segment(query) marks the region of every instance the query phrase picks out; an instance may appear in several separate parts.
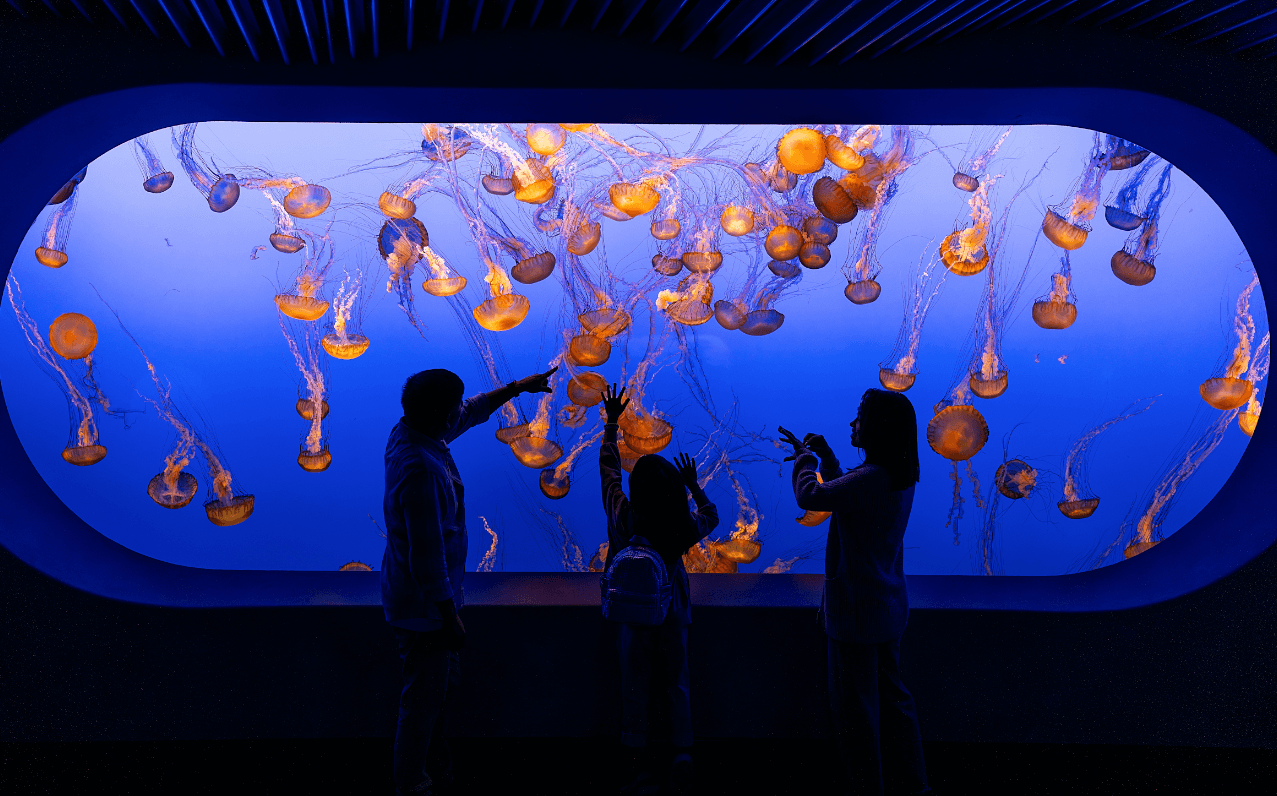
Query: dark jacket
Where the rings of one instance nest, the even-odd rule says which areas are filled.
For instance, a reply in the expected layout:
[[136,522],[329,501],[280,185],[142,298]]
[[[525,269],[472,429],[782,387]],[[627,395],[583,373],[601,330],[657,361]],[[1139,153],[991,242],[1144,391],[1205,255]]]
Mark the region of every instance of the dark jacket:
[[[672,584],[672,597],[669,610],[674,622],[681,626],[690,624],[690,600],[687,574],[681,556],[690,548],[713,531],[719,521],[717,509],[700,488],[690,490],[698,508],[691,514],[692,523],[678,527],[674,533],[664,538],[651,539],[654,548],[661,556]],[[615,554],[628,545],[632,535],[633,522],[629,502],[622,489],[622,470],[617,442],[617,424],[606,424],[599,459],[604,508],[607,516],[608,552],[604,567],[605,573]]]
[[914,496],[914,486],[901,490],[892,490],[888,473],[877,465],[865,464],[845,474],[834,459],[821,468],[822,485],[816,479],[817,457],[808,451],[795,460],[792,485],[800,509],[832,512],[827,539],[824,588],[819,616],[828,637],[856,643],[880,643],[901,637],[908,619],[908,601],[903,566],[903,540]]

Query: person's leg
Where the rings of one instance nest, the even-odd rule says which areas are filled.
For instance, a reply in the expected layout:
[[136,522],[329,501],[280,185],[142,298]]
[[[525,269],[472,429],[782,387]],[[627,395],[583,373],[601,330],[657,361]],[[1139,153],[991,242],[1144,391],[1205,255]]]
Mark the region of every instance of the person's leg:
[[431,778],[435,783],[447,787],[453,782],[454,776],[449,739],[454,730],[460,680],[460,652],[450,651],[445,695],[439,715],[435,723],[427,754],[426,766],[428,772],[433,772]]
[[878,665],[876,645],[860,644],[828,638],[828,664],[829,694],[835,740],[839,755],[840,772],[846,780],[844,787],[857,794],[882,794],[883,789],[879,735]]
[[446,692],[449,660],[447,651],[433,647],[426,633],[397,629],[395,632],[399,645],[404,685],[401,696],[394,750],[394,777],[397,791],[402,794],[422,792],[429,790],[431,782],[424,769],[431,734]]
[[622,700],[622,744],[631,747],[646,747],[648,734],[648,700],[652,675],[653,631],[649,628],[624,623],[619,627],[618,646],[620,661]]
[[676,621],[667,621],[661,628],[662,641],[660,655],[662,673],[661,682],[669,716],[669,740],[675,751],[670,766],[670,780],[675,793],[685,793],[691,791],[693,776],[691,750],[693,739],[690,705],[690,681],[688,651],[688,627],[679,625]]
[[883,748],[884,765],[889,771],[888,779],[903,793],[924,793],[929,790],[921,739],[914,700],[901,680],[899,669],[900,638],[878,645],[878,682],[881,736]]

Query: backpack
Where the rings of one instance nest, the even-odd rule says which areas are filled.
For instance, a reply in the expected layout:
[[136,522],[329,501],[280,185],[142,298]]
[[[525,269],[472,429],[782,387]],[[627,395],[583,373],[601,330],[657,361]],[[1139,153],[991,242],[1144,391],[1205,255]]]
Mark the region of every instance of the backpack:
[[664,561],[643,536],[633,536],[630,544],[615,555],[611,564],[600,580],[602,613],[604,618],[610,621],[655,626],[664,623],[672,598],[672,588]]

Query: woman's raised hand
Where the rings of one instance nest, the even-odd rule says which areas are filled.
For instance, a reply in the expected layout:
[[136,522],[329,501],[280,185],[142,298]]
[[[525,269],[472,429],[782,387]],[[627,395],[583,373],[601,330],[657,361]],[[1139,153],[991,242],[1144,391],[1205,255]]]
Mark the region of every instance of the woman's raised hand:
[[791,432],[783,427],[778,426],[778,430],[782,436],[782,442],[793,446],[794,451],[793,455],[786,457],[783,461],[792,461],[802,454],[808,452],[808,447]]
[[619,391],[615,383],[603,390],[603,404],[607,418],[606,423],[615,424],[628,405],[628,399],[624,399],[625,388],[621,387]]
[[833,453],[829,445],[823,436],[815,433],[809,433],[804,436],[803,441],[804,446],[810,450],[822,459],[828,459],[832,457]]
[[682,453],[675,457],[674,463],[678,471],[680,478],[685,486],[689,489],[694,489],[698,484],[696,466],[694,461],[687,453]]

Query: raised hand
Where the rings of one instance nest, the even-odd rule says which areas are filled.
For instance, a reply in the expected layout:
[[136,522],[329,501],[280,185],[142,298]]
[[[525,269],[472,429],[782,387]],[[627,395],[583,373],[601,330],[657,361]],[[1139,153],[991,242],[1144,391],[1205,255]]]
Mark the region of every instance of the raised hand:
[[689,489],[693,489],[698,486],[696,465],[693,459],[687,454],[683,453],[675,458],[674,463],[678,471],[680,478],[685,486]]
[[603,391],[603,404],[607,418],[606,423],[615,424],[628,405],[629,400],[624,398],[625,388],[621,387],[619,391],[615,383]]
[[827,459],[832,458],[833,454],[832,450],[827,442],[821,434],[809,433],[803,437],[803,445],[822,459]]
[[518,383],[521,392],[528,393],[538,392],[539,393],[548,393],[553,391],[549,384],[549,378],[558,370],[558,366],[544,373],[536,374],[523,378]]
[[778,430],[782,436],[782,442],[793,446],[794,451],[793,455],[786,457],[783,461],[792,461],[802,454],[808,452],[808,448],[794,434],[783,427],[778,426]]

